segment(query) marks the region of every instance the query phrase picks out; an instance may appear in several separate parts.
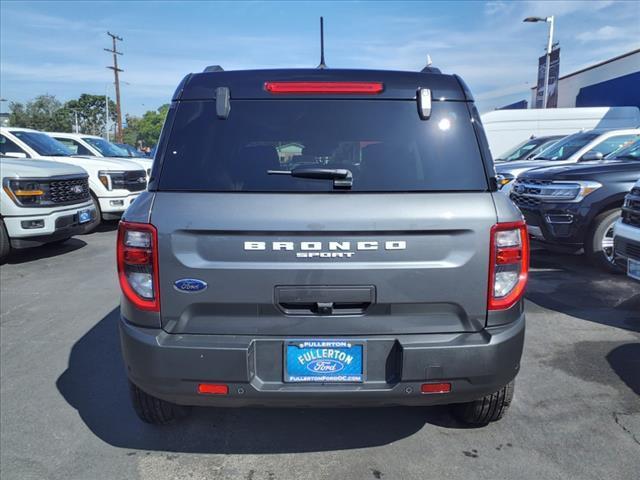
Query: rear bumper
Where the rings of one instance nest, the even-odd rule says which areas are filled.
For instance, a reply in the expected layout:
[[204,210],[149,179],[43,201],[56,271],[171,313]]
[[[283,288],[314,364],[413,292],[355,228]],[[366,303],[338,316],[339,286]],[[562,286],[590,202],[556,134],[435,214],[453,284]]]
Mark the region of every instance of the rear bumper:
[[[143,390],[156,397],[181,405],[226,406],[232,407],[251,406],[363,406],[430,405],[466,402],[494,392],[512,380],[518,373],[524,340],[525,319],[523,313],[515,322],[474,333],[358,337],[351,339],[366,342],[365,381],[359,384],[292,384],[283,382],[283,346],[285,338],[220,335],[186,335],[168,334],[163,330],[138,327],[121,318],[120,329],[123,356],[130,380]],[[196,394],[197,384],[202,383],[227,383],[230,392],[225,396]],[[451,382],[451,392],[444,394],[420,394],[421,384],[431,382]]]

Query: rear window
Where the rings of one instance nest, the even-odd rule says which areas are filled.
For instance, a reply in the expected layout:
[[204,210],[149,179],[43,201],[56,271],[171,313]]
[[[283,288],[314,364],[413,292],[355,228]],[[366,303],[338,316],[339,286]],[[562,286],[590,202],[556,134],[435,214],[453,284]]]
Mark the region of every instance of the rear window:
[[267,174],[269,170],[292,170],[296,168],[333,168],[351,170],[353,177],[352,192],[457,191],[479,191],[487,189],[487,182],[477,142],[466,105],[461,102],[434,102],[431,118],[425,121],[420,119],[415,101],[386,100],[232,100],[228,119],[217,119],[215,101],[182,101],[178,106],[163,158],[163,166],[159,181],[159,190],[226,192],[321,192],[333,190],[333,181]]

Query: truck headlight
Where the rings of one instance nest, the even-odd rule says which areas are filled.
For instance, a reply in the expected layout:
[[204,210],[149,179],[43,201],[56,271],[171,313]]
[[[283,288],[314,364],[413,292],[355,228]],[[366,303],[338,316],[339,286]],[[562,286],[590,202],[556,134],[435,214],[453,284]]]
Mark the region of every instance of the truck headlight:
[[106,189],[110,191],[122,184],[124,179],[124,171],[98,171],[98,177],[100,181]]
[[3,181],[3,189],[7,194],[17,205],[26,207],[31,206],[39,206],[51,203],[46,199],[49,188],[48,182],[36,180],[22,180],[5,178]]

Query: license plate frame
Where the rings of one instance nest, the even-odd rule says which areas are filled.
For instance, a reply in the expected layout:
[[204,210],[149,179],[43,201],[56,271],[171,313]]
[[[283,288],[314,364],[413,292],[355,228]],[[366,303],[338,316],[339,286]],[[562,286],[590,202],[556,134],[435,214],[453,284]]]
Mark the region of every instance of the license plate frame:
[[340,339],[297,339],[284,342],[283,349],[283,379],[285,383],[308,384],[327,384],[364,383],[366,375],[366,345],[364,341],[356,341]]
[[78,222],[79,224],[83,224],[87,223],[91,221],[93,216],[92,213],[93,209],[89,208],[87,209],[83,209],[78,211]]
[[628,259],[627,264],[627,276],[636,280],[640,281],[640,261],[632,259]]

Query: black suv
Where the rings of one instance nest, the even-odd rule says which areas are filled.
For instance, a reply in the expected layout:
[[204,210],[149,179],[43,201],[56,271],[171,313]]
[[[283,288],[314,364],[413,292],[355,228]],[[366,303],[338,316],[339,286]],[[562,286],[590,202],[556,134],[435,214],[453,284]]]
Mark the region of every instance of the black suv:
[[616,270],[613,253],[613,226],[620,215],[625,196],[640,177],[640,140],[636,140],[633,144],[619,149],[604,160],[530,170],[519,177],[511,190],[510,197],[523,213],[526,219],[529,234],[553,250],[568,251],[579,251],[582,247],[591,261],[610,271]]

